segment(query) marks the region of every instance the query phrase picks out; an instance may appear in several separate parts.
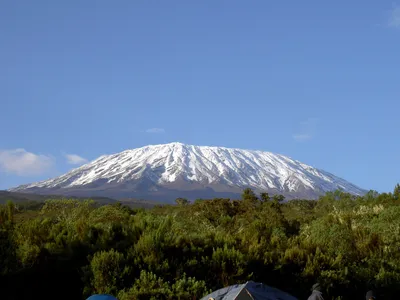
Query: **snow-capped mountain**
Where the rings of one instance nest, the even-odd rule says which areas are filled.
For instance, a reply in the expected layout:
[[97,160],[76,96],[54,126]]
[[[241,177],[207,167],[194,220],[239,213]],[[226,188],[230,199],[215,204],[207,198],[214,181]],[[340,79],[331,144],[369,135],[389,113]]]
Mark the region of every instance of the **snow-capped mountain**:
[[330,173],[317,169],[285,156],[268,152],[216,147],[187,145],[180,143],[171,143],[160,145],[152,145],[115,154],[102,156],[93,161],[56,178],[11,189],[10,191],[18,191],[48,194],[58,194],[80,196],[104,196],[118,198],[124,197],[171,200],[177,197],[199,198],[214,197],[233,197],[238,195],[244,188],[249,187],[259,192],[280,193],[290,198],[297,197],[308,197],[314,198],[328,191],[340,189],[356,195],[365,194],[364,190]]

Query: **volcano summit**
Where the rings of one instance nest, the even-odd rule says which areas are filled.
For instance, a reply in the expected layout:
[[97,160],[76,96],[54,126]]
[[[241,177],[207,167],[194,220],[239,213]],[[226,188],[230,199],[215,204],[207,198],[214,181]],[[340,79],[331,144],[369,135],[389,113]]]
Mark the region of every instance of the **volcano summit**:
[[191,199],[217,197],[237,197],[244,188],[251,188],[258,192],[267,192],[271,194],[282,194],[289,198],[316,198],[328,191],[339,189],[357,195],[365,194],[364,190],[328,172],[314,168],[285,156],[268,152],[219,147],[197,146],[178,143],[151,145],[110,155],[104,155],[93,161],[56,178],[17,187],[9,190],[13,191],[72,196],[103,196],[117,199],[124,198],[138,198],[154,200],[171,201],[178,197],[185,197]]

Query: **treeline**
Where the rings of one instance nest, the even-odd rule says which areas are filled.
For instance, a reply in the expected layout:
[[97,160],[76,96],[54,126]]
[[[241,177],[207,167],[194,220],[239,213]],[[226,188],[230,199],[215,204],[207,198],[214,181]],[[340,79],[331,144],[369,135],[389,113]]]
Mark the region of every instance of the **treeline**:
[[177,205],[158,206],[150,210],[135,209],[119,204],[99,206],[92,201],[66,200],[51,200],[41,203],[15,204],[11,202],[0,206],[0,299],[84,299],[93,293],[109,293],[121,300],[134,299],[197,299],[211,291],[229,285],[252,280],[279,288],[301,299],[306,299],[310,293],[310,288],[317,280],[323,288],[325,299],[362,299],[368,289],[374,288],[383,299],[399,299],[400,288],[400,185],[393,192],[380,194],[372,191],[360,198],[340,191],[328,193],[317,201],[299,200],[284,202],[282,196],[257,195],[250,190],[244,190],[241,200],[220,199],[200,200],[190,203],[184,199],[177,199]]

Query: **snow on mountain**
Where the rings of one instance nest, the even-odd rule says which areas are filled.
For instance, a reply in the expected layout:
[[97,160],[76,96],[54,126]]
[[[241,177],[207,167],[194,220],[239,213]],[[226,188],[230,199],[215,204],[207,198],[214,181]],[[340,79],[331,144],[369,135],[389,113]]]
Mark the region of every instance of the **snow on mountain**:
[[155,191],[163,187],[179,189],[184,185],[195,184],[196,190],[200,187],[226,191],[232,190],[236,192],[246,187],[250,187],[258,191],[271,191],[294,194],[307,191],[311,192],[315,195],[338,189],[357,195],[362,195],[365,191],[346,181],[327,172],[317,169],[285,156],[268,152],[216,147],[187,145],[180,143],[172,143],[160,145],[152,145],[111,155],[104,155],[93,161],[56,178],[11,189],[11,191],[31,191],[42,192],[48,190],[60,192],[65,191],[75,191],[89,188],[104,191],[112,187],[115,191],[119,188],[127,190],[131,187],[132,197],[137,192],[143,192],[143,186],[137,186],[138,182],[146,182],[145,188]]

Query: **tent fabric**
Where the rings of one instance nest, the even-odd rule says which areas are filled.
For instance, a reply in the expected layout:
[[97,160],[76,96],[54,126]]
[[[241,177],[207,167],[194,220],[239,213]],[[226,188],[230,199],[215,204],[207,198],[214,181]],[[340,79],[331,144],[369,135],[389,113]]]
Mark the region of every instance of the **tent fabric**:
[[87,300],[117,300],[116,298],[110,295],[104,294],[96,294],[98,295],[93,295],[86,299]]
[[282,291],[272,287],[270,287],[261,283],[257,283],[252,281],[250,281],[244,284],[238,284],[226,287],[218,290],[200,299],[203,300],[253,300],[298,300],[298,299]]

